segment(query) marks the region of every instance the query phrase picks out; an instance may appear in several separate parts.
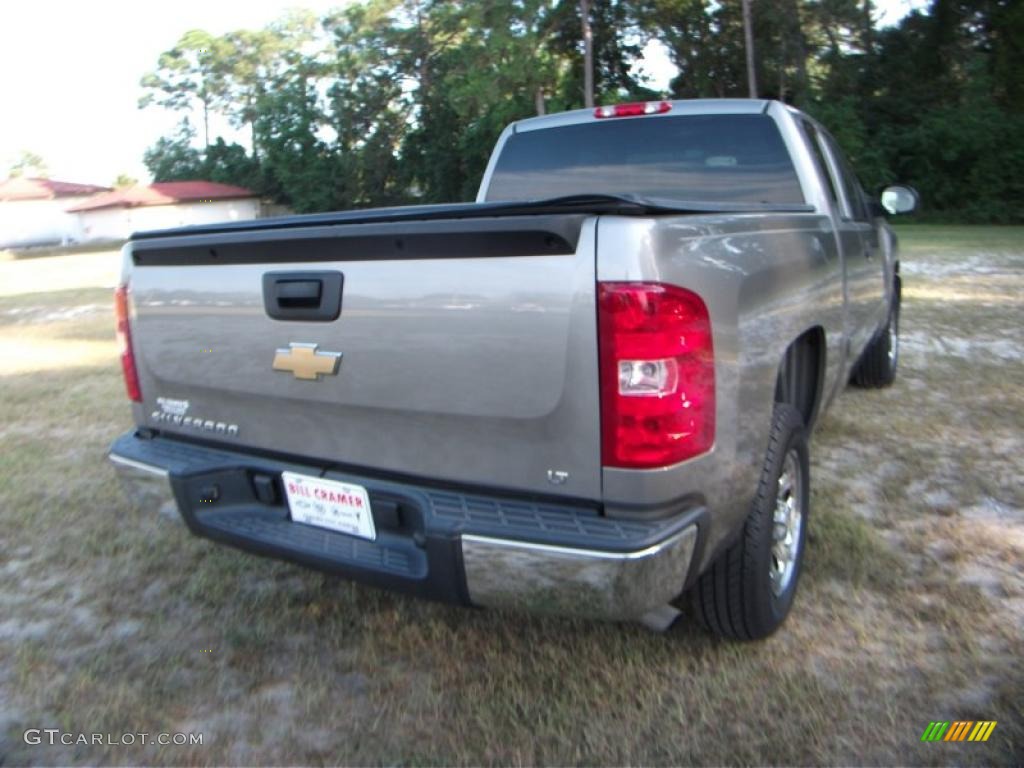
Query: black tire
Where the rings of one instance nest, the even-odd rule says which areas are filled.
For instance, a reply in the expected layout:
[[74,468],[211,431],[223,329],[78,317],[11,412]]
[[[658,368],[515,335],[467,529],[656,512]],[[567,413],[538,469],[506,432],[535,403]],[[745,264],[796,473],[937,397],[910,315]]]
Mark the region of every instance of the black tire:
[[901,282],[898,274],[894,278],[894,293],[886,326],[878,332],[865,350],[855,369],[851,380],[856,386],[864,388],[883,388],[893,384],[897,372],[899,352],[899,322],[901,299]]
[[[704,626],[716,634],[733,640],[756,640],[770,635],[783,623],[793,603],[801,571],[806,540],[809,505],[809,465],[807,436],[800,414],[792,405],[775,404],[768,449],[755,500],[739,539],[715,561],[699,579],[692,592],[694,613]],[[780,479],[791,455],[790,467],[798,470],[800,477],[798,488],[791,496],[800,503],[801,516],[799,529],[793,538],[796,547],[788,580],[775,580],[772,572],[781,560],[775,557],[774,544],[776,507],[781,496]]]

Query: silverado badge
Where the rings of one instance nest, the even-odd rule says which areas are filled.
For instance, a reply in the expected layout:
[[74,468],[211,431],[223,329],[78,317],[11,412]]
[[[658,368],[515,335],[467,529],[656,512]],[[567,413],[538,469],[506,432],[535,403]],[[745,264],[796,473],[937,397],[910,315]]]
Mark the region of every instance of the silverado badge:
[[273,370],[291,372],[297,379],[310,380],[318,380],[321,375],[336,375],[343,353],[317,351],[317,344],[291,342],[288,349],[282,348],[277,349],[272,365]]

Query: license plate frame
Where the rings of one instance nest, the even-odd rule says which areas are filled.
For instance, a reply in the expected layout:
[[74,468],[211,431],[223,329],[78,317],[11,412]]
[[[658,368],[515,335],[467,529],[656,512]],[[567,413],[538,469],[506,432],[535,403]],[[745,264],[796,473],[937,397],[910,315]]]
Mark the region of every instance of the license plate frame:
[[287,471],[283,471],[281,477],[292,522],[309,525],[326,530],[372,541],[376,539],[376,531],[368,493],[365,487],[356,484]]

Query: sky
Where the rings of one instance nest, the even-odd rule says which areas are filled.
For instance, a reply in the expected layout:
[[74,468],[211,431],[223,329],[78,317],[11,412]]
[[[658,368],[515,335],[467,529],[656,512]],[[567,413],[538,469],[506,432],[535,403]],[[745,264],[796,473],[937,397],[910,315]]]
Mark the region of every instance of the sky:
[[[238,3],[221,0],[88,0],[6,0],[0,7],[0,177],[23,150],[42,155],[52,179],[110,185],[120,173],[145,181],[151,180],[142,162],[143,152],[161,136],[172,132],[182,115],[154,107],[138,110],[139,79],[154,67],[160,53],[172,47],[184,32],[198,27],[216,35],[240,28],[259,28],[283,15],[291,7],[308,8],[321,15],[345,0],[244,0]],[[658,45],[650,45],[641,66],[655,87],[665,87],[675,70]],[[927,0],[875,0],[882,25],[894,24],[912,8],[925,7]],[[227,121],[211,119],[211,136],[228,133]]]

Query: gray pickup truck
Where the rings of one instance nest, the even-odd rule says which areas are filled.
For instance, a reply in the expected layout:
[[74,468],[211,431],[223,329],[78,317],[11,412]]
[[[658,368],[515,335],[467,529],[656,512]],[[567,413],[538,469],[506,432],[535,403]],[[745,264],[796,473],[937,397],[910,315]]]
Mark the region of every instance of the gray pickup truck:
[[882,215],[913,209],[914,190],[892,186],[878,203],[865,195],[831,136],[812,118],[779,102],[753,100],[697,100],[616,105],[522,120],[507,127],[496,146],[474,203],[317,214],[139,233],[124,248],[123,278],[115,297],[122,364],[136,427],[111,446],[110,459],[136,498],[151,506],[171,499],[195,535],[414,595],[468,604],[576,614],[667,627],[690,600],[695,617],[725,637],[753,640],[775,631],[789,612],[800,575],[809,511],[808,439],[817,419],[848,381],[875,388],[894,381],[901,286],[895,239]]

